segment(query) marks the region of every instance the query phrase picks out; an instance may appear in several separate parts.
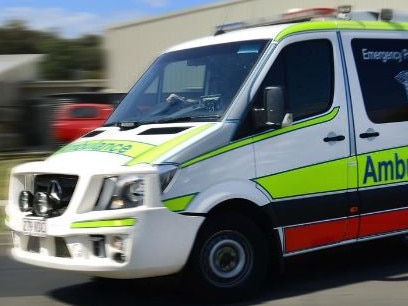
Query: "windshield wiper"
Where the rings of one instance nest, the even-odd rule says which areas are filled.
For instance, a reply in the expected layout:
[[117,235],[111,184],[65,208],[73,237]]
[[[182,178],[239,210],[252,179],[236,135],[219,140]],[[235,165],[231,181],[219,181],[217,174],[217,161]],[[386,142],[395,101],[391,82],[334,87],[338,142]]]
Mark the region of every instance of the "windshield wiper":
[[191,116],[175,117],[166,117],[159,119],[155,120],[137,121],[120,121],[107,124],[103,125],[106,127],[113,126],[119,127],[121,131],[124,130],[128,130],[133,129],[146,124],[156,124],[165,123],[186,122],[190,122],[196,120],[201,121],[207,119],[218,119],[222,117],[219,115],[214,115],[216,114],[212,115]]

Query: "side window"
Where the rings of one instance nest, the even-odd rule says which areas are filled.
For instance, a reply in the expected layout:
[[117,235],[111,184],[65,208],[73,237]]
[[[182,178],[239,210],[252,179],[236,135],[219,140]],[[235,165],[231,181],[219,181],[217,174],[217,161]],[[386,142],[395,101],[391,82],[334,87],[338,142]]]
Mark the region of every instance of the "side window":
[[257,95],[257,99],[263,99],[263,89],[270,86],[280,86],[284,89],[287,112],[292,112],[295,120],[302,119],[325,111],[331,106],[333,91],[333,55],[331,43],[327,40],[312,40],[308,41],[294,43],[284,48],[271,68],[262,85]]
[[352,39],[352,47],[362,93],[367,114],[370,120],[375,123],[382,123],[408,121],[408,52],[406,40],[376,39]]
[[295,43],[286,47],[283,51],[283,75],[284,81],[283,86],[285,90],[288,107],[288,112],[292,112],[295,120],[302,119],[326,111],[330,106],[332,102],[333,86],[333,54],[330,41],[326,40],[315,40],[303,42]]
[[[327,111],[331,107],[334,88],[333,49],[330,41],[325,39],[318,39],[293,43],[283,48],[281,52],[273,64],[258,91],[254,99],[253,107],[257,108],[262,106],[263,102],[264,88],[272,86],[281,86],[284,90],[286,111],[292,113],[295,121],[302,119]],[[237,138],[248,136],[252,133],[259,132],[254,130],[255,125],[250,113],[249,113],[241,128],[236,136]]]

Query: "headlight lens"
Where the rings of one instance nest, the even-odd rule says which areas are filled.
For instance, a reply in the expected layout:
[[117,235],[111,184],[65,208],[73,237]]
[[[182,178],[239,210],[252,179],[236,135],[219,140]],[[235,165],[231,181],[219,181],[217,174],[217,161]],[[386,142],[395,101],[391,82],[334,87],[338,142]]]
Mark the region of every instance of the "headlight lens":
[[126,197],[130,202],[134,202],[134,203],[138,202],[143,201],[144,189],[144,185],[142,180],[138,180],[138,181],[131,182],[127,184],[123,187],[123,191],[124,197]]
[[169,185],[173,179],[178,169],[178,165],[172,164],[163,164],[157,166],[158,168],[159,175],[161,187],[161,191],[164,192]]
[[[145,180],[140,174],[130,174],[128,175],[107,177],[104,181],[100,195],[94,210],[102,210],[132,208],[142,206],[144,202],[145,190]],[[162,164],[157,166],[161,188],[163,193],[173,180],[179,168],[177,164]]]
[[137,207],[143,205],[144,195],[144,180],[140,176],[134,175],[126,175],[119,177],[110,177],[105,179],[103,186],[102,191],[98,200],[95,210],[117,209],[132,208]]

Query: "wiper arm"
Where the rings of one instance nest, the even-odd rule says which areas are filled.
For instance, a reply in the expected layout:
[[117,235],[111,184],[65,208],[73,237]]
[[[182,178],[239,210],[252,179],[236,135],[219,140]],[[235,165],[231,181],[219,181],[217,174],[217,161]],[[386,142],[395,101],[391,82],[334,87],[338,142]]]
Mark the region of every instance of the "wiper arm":
[[176,122],[190,122],[194,120],[214,119],[218,119],[222,117],[219,115],[213,114],[215,115],[188,116],[178,117],[165,117],[161,119],[154,120],[140,121],[120,121],[107,124],[103,125],[106,127],[113,126],[119,127],[121,131],[122,130],[129,130],[147,124],[171,123]]

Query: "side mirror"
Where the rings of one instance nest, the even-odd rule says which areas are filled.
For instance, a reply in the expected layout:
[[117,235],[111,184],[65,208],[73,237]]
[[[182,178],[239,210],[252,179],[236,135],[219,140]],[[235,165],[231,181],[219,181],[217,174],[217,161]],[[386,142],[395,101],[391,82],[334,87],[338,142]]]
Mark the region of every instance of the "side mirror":
[[269,126],[281,126],[281,124],[285,114],[284,111],[284,98],[283,91],[282,87],[266,87],[264,91],[264,106],[266,114],[266,120],[265,124]]
[[264,126],[281,127],[291,125],[293,120],[292,118],[292,114],[288,113],[285,113],[284,91],[282,87],[277,86],[275,87],[267,87],[264,89],[263,102],[263,107],[260,109],[255,109],[253,110],[257,127],[266,127]]

